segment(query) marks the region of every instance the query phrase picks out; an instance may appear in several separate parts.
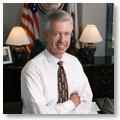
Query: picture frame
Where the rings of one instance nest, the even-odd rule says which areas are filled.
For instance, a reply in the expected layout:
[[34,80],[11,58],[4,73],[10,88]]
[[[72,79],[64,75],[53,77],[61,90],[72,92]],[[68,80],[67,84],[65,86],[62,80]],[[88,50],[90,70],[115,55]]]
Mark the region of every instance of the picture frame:
[[64,7],[65,3],[38,3],[38,7],[43,13],[47,13],[48,12],[51,10],[62,9]]
[[3,49],[3,64],[9,64],[13,62],[12,59],[11,50],[10,52],[10,47],[8,46],[4,46]]

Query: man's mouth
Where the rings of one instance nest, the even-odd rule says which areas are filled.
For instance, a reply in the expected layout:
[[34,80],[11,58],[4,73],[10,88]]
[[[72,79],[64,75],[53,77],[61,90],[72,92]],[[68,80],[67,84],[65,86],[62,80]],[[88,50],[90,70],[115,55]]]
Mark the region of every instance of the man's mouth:
[[59,49],[62,49],[66,46],[62,45],[57,45],[58,50]]

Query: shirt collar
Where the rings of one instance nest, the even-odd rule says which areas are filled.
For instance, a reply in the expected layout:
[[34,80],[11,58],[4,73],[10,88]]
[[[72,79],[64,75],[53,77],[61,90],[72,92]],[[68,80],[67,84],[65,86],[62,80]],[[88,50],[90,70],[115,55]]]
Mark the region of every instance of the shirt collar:
[[48,61],[53,65],[58,65],[56,64],[60,61],[63,61],[64,64],[66,62],[65,55],[67,53],[64,53],[62,59],[61,60],[52,55],[47,49],[46,47],[45,54],[45,55]]

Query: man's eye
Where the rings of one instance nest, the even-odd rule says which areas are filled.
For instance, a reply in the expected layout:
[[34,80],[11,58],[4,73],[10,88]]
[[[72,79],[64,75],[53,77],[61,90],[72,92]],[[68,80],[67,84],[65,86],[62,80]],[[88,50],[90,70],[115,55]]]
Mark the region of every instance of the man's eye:
[[70,33],[65,33],[65,35],[70,36],[72,34]]
[[58,32],[54,32],[53,34],[54,36],[58,36],[60,34]]

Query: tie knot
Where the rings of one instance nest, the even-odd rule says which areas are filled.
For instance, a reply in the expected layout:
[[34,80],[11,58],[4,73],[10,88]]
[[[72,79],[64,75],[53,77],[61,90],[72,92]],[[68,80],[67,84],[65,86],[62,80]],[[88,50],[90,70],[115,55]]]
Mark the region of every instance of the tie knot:
[[57,64],[60,66],[64,65],[63,64],[63,61],[59,61]]

